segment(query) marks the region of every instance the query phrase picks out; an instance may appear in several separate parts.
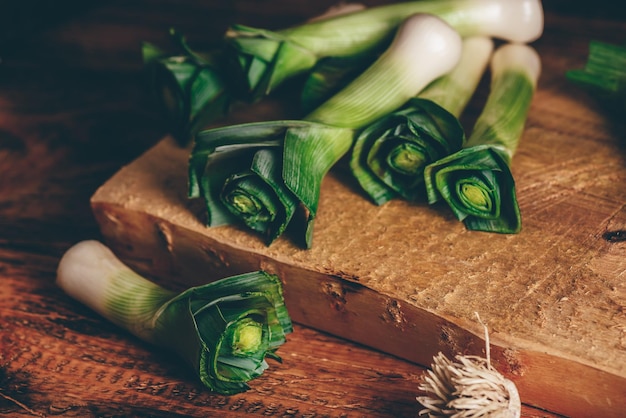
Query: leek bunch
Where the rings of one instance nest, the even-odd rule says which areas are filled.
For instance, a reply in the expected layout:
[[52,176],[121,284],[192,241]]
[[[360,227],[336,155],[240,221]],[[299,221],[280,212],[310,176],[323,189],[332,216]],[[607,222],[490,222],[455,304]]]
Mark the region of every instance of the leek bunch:
[[471,134],[461,150],[427,166],[424,173],[428,199],[431,204],[444,199],[455,215],[470,230],[504,233],[518,233],[521,228],[521,219],[515,191],[515,182],[509,167],[522,134],[539,75],[541,65],[539,56],[530,45],[508,43],[498,48],[491,59],[491,80],[490,91],[483,109],[474,126]]
[[167,290],[140,276],[125,265],[104,245],[96,241],[83,241],[70,248],[61,259],[57,272],[57,283],[67,294],[89,307],[102,316],[146,342],[168,349],[177,354],[192,368],[206,387],[222,394],[232,394],[244,391],[248,388],[247,382],[261,375],[268,367],[265,357],[281,360],[275,352],[286,340],[286,335],[292,331],[292,324],[284,303],[281,282],[277,277],[263,272],[253,272],[226,278],[204,285],[190,288],[180,293]]
[[415,201],[425,197],[424,180],[424,169],[428,164],[459,150],[465,141],[465,133],[458,119],[477,87],[488,63],[493,47],[493,42],[490,38],[480,37],[469,37],[464,40],[462,54],[459,62],[451,72],[439,78],[399,110],[386,115],[367,127],[359,134],[351,153],[350,164],[351,170],[363,189],[376,204],[380,205],[398,196],[410,201]]
[[460,58],[462,41],[458,33],[442,20],[432,15],[418,14],[406,19],[400,27],[392,43],[372,65],[345,87],[301,120],[252,123],[203,131],[198,134],[191,154],[189,168],[189,197],[203,197],[206,203],[209,227],[232,222],[233,218],[240,220],[251,229],[260,232],[269,244],[283,233],[298,208],[303,208],[305,221],[299,232],[305,247],[311,247],[313,222],[317,212],[321,183],[328,170],[350,150],[358,130],[398,108],[433,81],[451,70]]
[[417,13],[426,13],[438,16],[452,26],[463,37],[481,35],[495,37],[517,42],[530,42],[538,38],[543,30],[543,13],[541,0],[419,0],[369,8],[324,19],[318,19],[293,27],[275,31],[241,25],[231,25],[225,36],[225,41],[235,57],[235,70],[240,73],[244,91],[254,100],[270,93],[288,79],[307,73],[324,57],[359,57],[377,54],[385,49],[399,25],[408,17]]
[[587,89],[594,94],[603,102],[610,106],[619,109],[618,114],[621,115],[626,111],[626,46],[597,41],[594,40],[589,43],[589,52],[584,68],[580,69],[573,69],[566,72],[567,79]]
[[170,35],[175,51],[166,51],[150,43],[144,43],[142,50],[144,66],[148,76],[149,88],[154,100],[165,120],[166,126],[171,135],[182,145],[187,144],[201,128],[227,114],[233,97],[224,69],[224,58],[221,51],[217,50],[201,54],[194,51],[189,47],[184,37],[172,29]]

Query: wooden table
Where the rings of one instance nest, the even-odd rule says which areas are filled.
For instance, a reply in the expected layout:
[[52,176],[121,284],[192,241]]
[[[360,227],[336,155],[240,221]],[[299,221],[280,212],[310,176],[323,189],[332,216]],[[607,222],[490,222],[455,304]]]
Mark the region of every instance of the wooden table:
[[[89,205],[89,198],[107,178],[161,139],[165,132],[150,106],[142,86],[140,41],[164,42],[168,27],[176,25],[196,46],[207,45],[219,39],[227,24],[235,22],[268,27],[282,27],[320,13],[335,2],[330,0],[306,1],[131,0],[94,2],[91,7],[47,21],[34,13],[31,18],[44,23],[0,45],[0,416],[133,416],[142,417],[201,416],[373,416],[386,417],[415,416],[420,407],[415,400],[424,368],[299,325],[281,350],[283,364],[272,362],[268,372],[253,382],[249,392],[228,397],[209,393],[174,358],[135,339],[63,294],[54,284],[56,265],[66,248],[83,239],[101,238]],[[546,34],[536,45],[547,65],[563,66],[563,60],[582,67],[590,38],[622,42],[626,36],[626,23],[610,2],[600,2],[546,1]],[[524,406],[524,417],[552,417],[557,415]],[[575,57],[551,56],[564,43],[577,53]],[[384,3],[366,0],[369,5]]]

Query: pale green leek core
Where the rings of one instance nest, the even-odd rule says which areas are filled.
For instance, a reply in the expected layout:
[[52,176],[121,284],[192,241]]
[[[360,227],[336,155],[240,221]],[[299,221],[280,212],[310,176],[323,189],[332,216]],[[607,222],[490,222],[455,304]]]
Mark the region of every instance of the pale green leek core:
[[[244,124],[200,132],[190,158],[189,197],[204,197],[207,206],[208,226],[214,226],[233,222],[227,215],[234,215],[242,219],[248,227],[265,233],[269,244],[283,232],[295,213],[296,206],[304,208],[305,226],[300,228],[306,248],[311,246],[313,221],[316,216],[322,180],[330,168],[348,152],[354,140],[357,130],[395,110],[433,81],[452,69],[460,58],[462,41],[458,33],[442,20],[433,15],[413,15],[400,26],[393,41],[384,53],[358,77],[300,121],[279,121]],[[251,219],[250,213],[260,213],[259,209],[237,208],[234,198],[225,195],[225,183],[252,176],[256,177],[255,187],[247,187],[246,193],[253,194],[261,191],[264,195],[253,202],[273,201],[263,213],[274,213],[263,226],[257,218]],[[253,201],[251,195],[246,201]],[[238,204],[245,199],[237,199]]]
[[421,1],[402,2],[370,8],[325,19],[317,20],[282,30],[272,31],[239,25],[232,25],[224,36],[236,55],[238,63],[248,89],[254,99],[269,93],[286,80],[310,70],[323,57],[343,57],[365,55],[384,49],[398,26],[410,15],[421,13],[433,14],[443,19],[464,37],[473,36],[488,36],[516,42],[530,42],[539,38],[543,31],[543,8],[540,0],[419,0]]
[[57,284],[70,296],[89,307],[108,320],[125,329],[144,341],[173,351],[195,370],[202,382],[210,389],[223,394],[240,393],[248,388],[247,382],[261,375],[268,367],[265,357],[279,359],[274,352],[285,342],[285,335],[292,331],[291,321],[285,307],[280,280],[276,277],[263,272],[254,272],[226,278],[201,286],[193,287],[179,293],[168,290],[142,277],[122,263],[107,247],[96,241],[83,241],[70,248],[60,261],[57,273]]
[[425,198],[423,169],[430,163],[459,150],[465,140],[465,135],[458,118],[473,95],[487,67],[493,48],[493,40],[485,37],[470,37],[464,39],[462,52],[459,62],[450,72],[437,79],[400,109],[384,116],[368,126],[358,135],[350,156],[350,165],[351,171],[363,189],[376,204],[381,205],[393,198],[400,197],[410,201],[414,201]]
[[516,197],[515,184],[510,168],[511,160],[522,136],[541,67],[539,56],[532,47],[522,44],[505,44],[494,53],[491,63],[491,82],[489,95],[482,111],[474,125],[471,135],[461,150],[427,166],[424,173],[429,202],[434,203],[442,199],[448,204],[457,218],[463,221],[468,229],[502,233],[518,233],[521,228],[521,217]]

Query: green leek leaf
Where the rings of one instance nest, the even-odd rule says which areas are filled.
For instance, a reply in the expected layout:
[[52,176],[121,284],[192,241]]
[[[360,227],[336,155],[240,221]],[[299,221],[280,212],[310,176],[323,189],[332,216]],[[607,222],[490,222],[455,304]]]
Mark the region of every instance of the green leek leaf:
[[608,105],[609,109],[616,108],[616,115],[623,115],[626,108],[626,46],[592,40],[589,44],[589,52],[584,68],[580,69],[573,69],[566,72],[567,79],[576,84],[588,90],[602,102]]
[[108,320],[127,330],[142,340],[173,351],[189,365],[208,388],[222,394],[233,394],[247,390],[249,381],[259,376],[268,368],[266,357],[277,359],[276,351],[286,340],[286,335],[292,332],[292,323],[285,306],[281,282],[278,277],[261,271],[247,273],[218,280],[177,293],[166,289],[139,275],[124,264],[106,247],[97,241],[83,241],[70,248],[61,259],[57,272],[57,283],[67,294],[94,310]]
[[224,36],[232,54],[237,57],[231,61],[238,63],[236,69],[241,75],[244,90],[255,100],[273,91],[286,80],[310,71],[320,59],[327,57],[354,57],[373,56],[385,49],[400,23],[413,14],[426,13],[438,16],[448,23],[464,37],[479,35],[489,36],[519,42],[529,42],[538,38],[543,30],[543,10],[540,0],[418,0],[369,8],[328,18],[310,21],[293,27],[275,31],[254,28],[242,25],[232,25]]
[[176,49],[172,52],[162,50],[154,45],[145,42],[142,49],[144,65],[147,73],[153,99],[164,116],[169,132],[182,145],[187,144],[199,130],[228,113],[232,97],[223,69],[225,59],[220,51],[213,51],[202,55],[191,50],[182,36],[171,29],[170,35]]
[[458,219],[463,221],[467,229],[500,233],[518,233],[521,229],[521,217],[516,196],[514,179],[510,170],[510,164],[522,134],[540,71],[540,58],[532,47],[522,44],[504,44],[494,54],[491,61],[491,83],[489,95],[483,109],[475,124],[471,135],[461,150],[427,166],[424,173],[429,204],[444,200]]

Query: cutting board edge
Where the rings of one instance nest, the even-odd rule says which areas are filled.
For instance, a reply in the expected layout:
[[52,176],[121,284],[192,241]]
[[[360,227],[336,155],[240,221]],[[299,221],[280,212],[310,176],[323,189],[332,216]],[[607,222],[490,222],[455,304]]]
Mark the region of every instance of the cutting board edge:
[[[258,269],[278,274],[284,284],[286,303],[294,321],[427,367],[434,356],[440,351],[452,358],[456,354],[484,355],[484,342],[480,325],[469,320],[445,317],[373,290],[338,274],[306,270],[257,253],[251,253],[148,213],[129,209],[124,206],[100,200],[100,195],[97,191],[91,199],[92,209],[106,243],[130,266],[154,279],[181,285],[201,284],[196,268],[212,267],[215,272],[209,280]],[[506,376],[515,382],[525,403],[566,415],[575,415],[584,411],[609,417],[615,414],[615,405],[626,404],[626,378],[582,361],[549,353],[549,348],[534,347],[528,342],[506,340],[496,333],[491,338],[492,364]],[[294,282],[292,277],[305,277]]]

